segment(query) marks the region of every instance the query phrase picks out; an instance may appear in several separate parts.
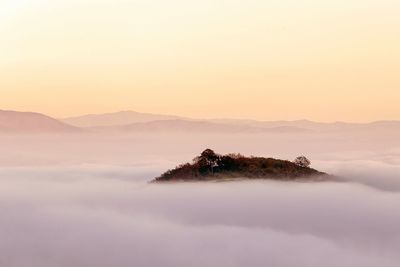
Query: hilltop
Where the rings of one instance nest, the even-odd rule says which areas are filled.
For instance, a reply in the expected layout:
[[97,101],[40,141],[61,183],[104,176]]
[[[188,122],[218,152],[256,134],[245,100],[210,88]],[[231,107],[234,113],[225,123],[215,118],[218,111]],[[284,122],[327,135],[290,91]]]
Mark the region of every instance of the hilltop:
[[237,178],[258,179],[293,180],[305,180],[309,179],[318,180],[327,180],[330,176],[325,173],[321,172],[309,167],[310,161],[304,157],[299,157],[293,162],[273,158],[255,157],[248,157],[238,154],[219,155],[210,149],[206,149],[201,155],[195,158],[192,163],[186,163],[166,172],[152,181],[155,182],[186,181],[224,180]]

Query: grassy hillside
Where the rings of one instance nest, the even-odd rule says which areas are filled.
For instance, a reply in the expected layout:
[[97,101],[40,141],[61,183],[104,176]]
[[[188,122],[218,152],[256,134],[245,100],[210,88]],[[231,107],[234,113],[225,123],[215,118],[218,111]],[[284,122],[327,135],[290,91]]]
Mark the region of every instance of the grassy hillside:
[[199,156],[194,159],[192,163],[186,163],[166,172],[154,180],[155,182],[172,181],[191,181],[214,180],[231,178],[268,179],[290,180],[293,179],[303,179],[313,177],[318,177],[322,179],[328,175],[306,166],[309,164],[296,163],[288,161],[271,158],[257,157],[247,157],[237,154],[220,155],[209,149],[207,149]]

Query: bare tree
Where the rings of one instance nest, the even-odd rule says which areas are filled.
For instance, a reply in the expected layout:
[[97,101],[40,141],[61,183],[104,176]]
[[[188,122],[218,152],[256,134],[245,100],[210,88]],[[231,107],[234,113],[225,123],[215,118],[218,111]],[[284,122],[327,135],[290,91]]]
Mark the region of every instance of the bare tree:
[[302,167],[309,167],[311,165],[311,161],[304,156],[300,156],[298,157],[294,160],[294,162],[295,164]]

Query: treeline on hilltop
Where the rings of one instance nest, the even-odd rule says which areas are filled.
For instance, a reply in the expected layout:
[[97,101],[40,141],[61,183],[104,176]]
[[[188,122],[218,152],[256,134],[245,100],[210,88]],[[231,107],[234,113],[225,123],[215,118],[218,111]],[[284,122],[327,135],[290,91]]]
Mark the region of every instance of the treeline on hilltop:
[[309,167],[310,161],[303,156],[299,157],[293,162],[285,160],[281,160],[272,158],[256,157],[246,157],[240,154],[235,154],[219,155],[210,149],[206,149],[201,155],[195,158],[192,163],[186,163],[166,172],[154,180],[155,182],[162,181],[195,181],[219,179],[232,178],[244,178],[255,179],[260,178],[279,179],[284,180],[311,177],[325,176],[326,174],[318,171]]

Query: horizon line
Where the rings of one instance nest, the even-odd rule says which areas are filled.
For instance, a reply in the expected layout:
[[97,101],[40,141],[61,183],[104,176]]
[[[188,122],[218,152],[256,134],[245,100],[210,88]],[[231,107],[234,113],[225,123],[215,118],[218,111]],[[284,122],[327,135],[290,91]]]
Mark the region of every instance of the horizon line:
[[148,112],[144,112],[127,109],[116,111],[110,112],[88,113],[73,116],[61,117],[53,116],[46,113],[39,112],[35,111],[30,111],[26,110],[24,111],[8,109],[0,109],[0,111],[11,112],[40,114],[61,121],[76,118],[88,116],[97,116],[131,112],[140,114],[149,115],[163,116],[176,117],[175,119],[188,120],[202,121],[217,120],[237,120],[242,121],[265,122],[307,122],[329,124],[341,123],[356,124],[370,124],[380,122],[400,122],[400,119],[383,119],[373,120],[364,122],[356,121],[358,122],[350,121],[337,120],[335,121],[321,121],[309,119],[299,119],[287,120],[283,119],[265,120],[246,118],[222,117],[203,118],[186,116],[182,115],[168,114]]

